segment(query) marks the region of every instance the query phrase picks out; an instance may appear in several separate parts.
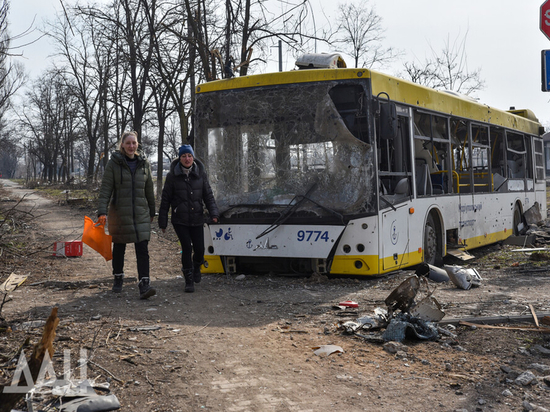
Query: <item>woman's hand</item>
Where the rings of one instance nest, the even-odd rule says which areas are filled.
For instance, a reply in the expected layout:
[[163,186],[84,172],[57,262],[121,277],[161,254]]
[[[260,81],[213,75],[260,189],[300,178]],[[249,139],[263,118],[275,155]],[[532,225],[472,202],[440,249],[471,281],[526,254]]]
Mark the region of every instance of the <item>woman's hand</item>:
[[98,218],[97,222],[96,222],[95,226],[99,226],[103,225],[103,227],[106,223],[106,215],[100,215]]
[[213,217],[212,220],[214,223],[218,223],[219,221],[218,217]]

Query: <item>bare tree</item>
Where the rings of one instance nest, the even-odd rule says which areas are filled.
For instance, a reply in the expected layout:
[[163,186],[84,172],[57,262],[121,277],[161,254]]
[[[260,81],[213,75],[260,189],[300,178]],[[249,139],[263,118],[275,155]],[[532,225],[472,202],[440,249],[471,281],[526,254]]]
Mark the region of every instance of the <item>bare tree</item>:
[[448,37],[440,54],[431,48],[431,56],[425,59],[423,63],[413,61],[404,63],[406,77],[412,81],[433,88],[444,90],[448,90],[468,95],[484,88],[484,82],[481,77],[481,68],[470,71],[467,64],[466,43],[467,34],[461,38],[459,36],[451,43]]
[[27,108],[22,114],[22,126],[28,131],[31,138],[28,143],[27,147],[31,155],[37,158],[42,165],[42,179],[50,181],[62,180],[67,177],[68,160],[70,140],[75,138],[76,121],[78,109],[78,101],[72,93],[73,87],[68,86],[70,82],[61,71],[53,69],[48,71],[35,81],[32,87],[26,94]]
[[9,126],[5,120],[0,120],[0,177],[14,178],[18,163],[18,158],[21,153],[20,147],[17,145],[19,136],[15,128]]
[[101,135],[109,132],[103,127],[107,119],[103,112],[107,110],[106,103],[106,92],[109,73],[109,63],[110,55],[108,47],[111,43],[109,38],[104,31],[100,30],[88,16],[73,14],[69,9],[69,13],[50,26],[49,35],[56,40],[57,51],[63,65],[58,69],[65,73],[65,78],[70,79],[67,85],[72,95],[78,99],[80,104],[80,115],[89,147],[89,155],[87,169],[87,176],[88,182],[92,182],[94,177],[96,153],[98,152],[97,143]]
[[[196,52],[199,58],[203,72],[203,78],[207,81],[225,77],[231,77],[237,74],[241,76],[247,75],[251,66],[255,62],[265,62],[270,40],[280,40],[291,49],[300,50],[308,40],[317,39],[315,34],[311,35],[306,28],[306,22],[308,15],[308,1],[296,1],[269,3],[259,0],[224,0],[225,20],[220,23],[212,12],[217,4],[199,0],[195,2],[185,0],[186,9],[189,20],[190,33],[188,37],[193,47],[192,52]],[[278,11],[272,8],[274,4],[281,7]],[[319,40],[327,41],[323,37]]]
[[[154,50],[152,39],[153,35],[149,30],[149,26],[145,12],[146,8],[155,12],[159,9],[157,0],[115,0],[111,6],[102,8],[93,6],[78,8],[79,13],[90,17],[99,28],[107,30],[111,34],[113,42],[112,52],[116,53],[116,59],[113,63],[113,68],[117,71],[110,74],[115,77],[118,82],[127,81],[126,87],[122,88],[117,84],[117,95],[116,102],[119,110],[131,110],[131,119],[132,127],[138,134],[138,139],[141,143],[142,133],[142,127],[145,121],[146,112],[152,97],[148,85],[148,77],[151,69]],[[127,125],[122,125],[123,129]]]
[[342,34],[334,43],[341,44],[343,52],[353,57],[354,61],[354,67],[364,67],[371,68],[375,66],[381,66],[390,62],[396,58],[397,54],[393,48],[384,48],[382,45],[385,30],[382,25],[382,19],[376,12],[374,8],[369,6],[368,1],[358,4],[351,3],[340,4],[338,8],[338,32]]
[[[329,43],[328,37],[318,36],[316,32],[310,35],[307,26],[309,14],[307,1],[278,2],[279,10],[268,8],[266,3],[260,0],[226,0],[227,26],[224,47],[226,51],[226,60],[223,68],[234,70],[238,68],[240,77],[247,75],[251,64],[257,61],[265,62],[265,58],[270,41],[279,40],[289,48],[297,52],[305,48],[305,44],[312,40],[318,40]],[[230,52],[237,56],[234,67],[229,67],[233,61]]]
[[23,84],[26,79],[22,64],[11,59],[10,52],[10,48],[11,38],[8,31],[9,0],[0,0],[0,88],[0,117],[3,116],[9,104],[11,98]]
[[[187,40],[191,43],[193,53],[192,56],[198,55],[198,59],[200,63],[200,70],[196,71],[197,75],[202,73],[203,78],[207,81],[215,80],[217,77],[215,65],[215,61],[212,54],[213,48],[210,42],[210,38],[209,33],[212,27],[211,20],[208,20],[208,16],[214,16],[214,13],[209,13],[208,7],[205,0],[183,0],[185,6],[186,12],[188,18],[187,22],[189,26],[189,32]],[[190,62],[191,66],[195,64],[195,57]]]
[[180,3],[172,6],[170,2],[164,2],[159,5],[163,10],[162,14],[147,7],[145,10],[154,48],[154,57],[149,82],[154,99],[158,125],[157,158],[157,164],[159,172],[157,176],[157,195],[161,196],[163,180],[162,174],[164,157],[165,134],[168,126],[167,121],[176,111],[179,124],[180,136],[179,143],[187,143],[189,133],[189,120],[192,111],[190,83],[190,79],[194,74],[194,70],[189,63],[190,55],[189,41],[181,41],[187,36],[186,19],[182,19],[182,15],[185,15],[185,9]]

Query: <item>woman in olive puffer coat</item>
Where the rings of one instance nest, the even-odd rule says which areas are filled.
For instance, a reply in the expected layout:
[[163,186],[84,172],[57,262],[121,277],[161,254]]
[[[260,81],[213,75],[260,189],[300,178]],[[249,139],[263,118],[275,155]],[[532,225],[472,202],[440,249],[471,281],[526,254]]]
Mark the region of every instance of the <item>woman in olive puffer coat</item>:
[[113,292],[118,293],[122,291],[124,272],[123,273],[126,243],[134,243],[138,270],[140,299],[147,299],[157,292],[150,286],[149,277],[149,262],[148,243],[150,239],[151,223],[155,215],[155,203],[152,174],[149,163],[146,158],[137,153],[138,144],[136,132],[124,132],[119,145],[119,150],[113,153],[105,168],[99,195],[98,216],[98,222],[104,224],[108,213],[108,229],[113,241],[113,258],[112,263],[114,279]]
[[205,205],[213,221],[218,222],[219,213],[206,173],[203,163],[194,158],[194,151],[190,145],[184,145],[179,148],[179,158],[172,161],[163,189],[158,221],[160,228],[165,231],[168,221],[168,211],[171,207],[171,222],[180,241],[182,252],[182,269],[185,279],[185,292],[194,292],[194,283],[199,283],[201,279],[200,267],[204,261],[204,205]]

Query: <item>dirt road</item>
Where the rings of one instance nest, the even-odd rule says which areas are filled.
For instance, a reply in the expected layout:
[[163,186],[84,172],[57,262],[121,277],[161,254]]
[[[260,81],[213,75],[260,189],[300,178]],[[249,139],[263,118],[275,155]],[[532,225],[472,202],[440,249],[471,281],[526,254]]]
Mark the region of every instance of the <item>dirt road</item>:
[[[155,232],[150,243],[152,285],[157,288],[157,296],[145,301],[138,300],[134,252],[128,247],[125,285],[122,294],[112,294],[110,265],[85,245],[83,257],[69,258],[52,257],[48,248],[25,258],[4,256],[0,273],[2,282],[11,272],[30,275],[24,285],[11,293],[12,299],[4,305],[2,315],[15,331],[0,336],[0,354],[12,354],[29,334],[36,343],[42,328],[16,328],[28,320],[45,320],[54,306],[59,308],[60,323],[55,348],[59,355],[67,348],[75,358],[83,348],[91,358],[86,375],[99,383],[107,381],[125,411],[486,411],[520,411],[530,407],[550,410],[550,387],[543,377],[550,374],[550,360],[542,349],[549,347],[548,335],[515,330],[457,327],[456,338],[443,336],[437,341],[406,340],[404,350],[390,355],[381,345],[340,332],[338,322],[373,314],[392,290],[414,272],[406,271],[376,279],[328,279],[320,275],[306,278],[245,275],[244,281],[223,275],[205,275],[193,294],[183,293],[178,250],[173,234]],[[465,291],[449,283],[431,284],[448,317],[460,317],[529,314],[529,303],[539,313],[550,312],[550,277],[547,269],[527,270],[528,257],[497,246],[479,252],[484,256],[474,263],[484,279],[481,287]],[[47,247],[57,241],[80,238],[85,214],[95,218],[92,211],[70,208],[32,194],[21,203],[37,217],[18,239],[36,247]],[[347,299],[360,303],[357,312],[344,317],[333,305]],[[314,346],[339,345],[345,352],[328,356],[314,355]],[[536,378],[525,385],[516,381],[516,376],[531,370]],[[20,198],[27,190],[7,185],[9,198]],[[62,357],[57,357],[54,366],[62,371]],[[1,204],[8,204],[5,193]]]

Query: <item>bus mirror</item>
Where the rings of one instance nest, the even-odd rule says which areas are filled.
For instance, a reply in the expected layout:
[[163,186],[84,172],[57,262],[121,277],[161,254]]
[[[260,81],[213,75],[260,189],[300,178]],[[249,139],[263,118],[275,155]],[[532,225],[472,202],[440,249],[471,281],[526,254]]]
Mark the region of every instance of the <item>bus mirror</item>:
[[390,101],[386,103],[380,103],[380,135],[381,139],[392,140],[397,137],[397,131],[398,123],[396,105]]

